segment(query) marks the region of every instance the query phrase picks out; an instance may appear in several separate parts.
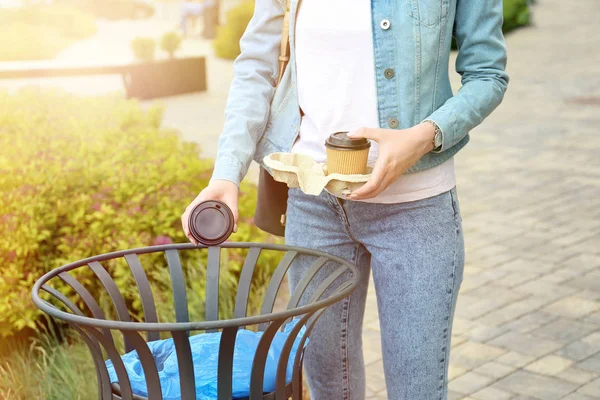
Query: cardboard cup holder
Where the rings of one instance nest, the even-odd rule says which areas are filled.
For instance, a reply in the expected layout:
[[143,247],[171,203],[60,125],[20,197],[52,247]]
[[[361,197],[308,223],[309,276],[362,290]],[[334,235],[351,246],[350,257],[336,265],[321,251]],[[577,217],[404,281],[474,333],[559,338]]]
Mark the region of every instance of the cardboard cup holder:
[[367,174],[348,175],[336,173],[331,174],[327,174],[327,168],[326,164],[316,162],[308,155],[292,153],[272,153],[264,158],[265,165],[271,170],[274,180],[285,183],[291,188],[300,188],[305,194],[312,195],[318,195],[325,189],[332,194],[341,197],[346,195],[364,185],[370,177],[372,167],[367,167]]

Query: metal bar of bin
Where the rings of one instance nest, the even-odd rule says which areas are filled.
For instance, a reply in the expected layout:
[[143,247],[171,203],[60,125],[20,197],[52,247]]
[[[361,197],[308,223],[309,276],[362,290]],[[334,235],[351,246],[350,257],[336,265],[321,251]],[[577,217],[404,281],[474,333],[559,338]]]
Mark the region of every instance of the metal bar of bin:
[[[45,285],[41,287],[42,289],[61,302],[67,308],[72,312],[77,315],[84,316],[83,312],[72,302],[64,295],[55,289],[49,286]],[[94,344],[96,349],[100,352],[100,346],[97,340]]]
[[[98,396],[99,400],[111,400],[111,391],[109,375],[105,365],[100,346],[97,340],[86,334],[83,329],[74,324],[70,324],[73,329],[78,332],[90,351],[95,366],[98,385]],[[74,313],[78,315],[83,315],[82,311],[64,295],[53,288],[45,285],[41,288],[61,302]]]
[[[195,400],[195,389],[194,369],[188,333],[193,330],[213,331],[222,329],[218,363],[217,395],[220,400],[232,399],[233,373],[233,358],[238,329],[248,325],[258,325],[262,333],[253,359],[248,400],[264,400],[301,399],[301,370],[304,347],[317,320],[329,306],[349,295],[358,285],[360,274],[355,265],[343,259],[314,250],[271,244],[225,242],[220,247],[208,247],[206,302],[206,322],[189,322],[185,280],[179,250],[195,251],[207,247],[190,244],[164,245],[109,253],[68,264],[45,274],[33,285],[32,296],[35,304],[48,314],[72,324],[86,341],[96,364],[99,386],[99,399],[161,400],[162,396],[157,366],[141,332],[148,332],[148,341],[159,337],[158,332],[170,332],[173,337],[179,368],[182,400]],[[159,323],[150,285],[138,255],[163,251],[170,269],[176,318],[176,323]],[[248,252],[242,268],[236,296],[233,320],[219,320],[219,278],[221,249],[246,248]],[[125,303],[112,278],[100,263],[124,257],[134,276],[144,311],[144,321],[131,321]],[[264,297],[260,315],[247,317],[247,305],[253,276],[263,248],[286,253],[273,273]],[[138,352],[149,392],[147,399],[134,394],[122,360],[112,338],[112,329],[121,331],[127,344]],[[68,271],[89,266],[106,289],[114,305],[119,320],[107,320],[93,297]],[[299,255],[315,257],[312,264],[297,286],[285,311],[273,312],[273,307],[282,283],[292,263]],[[295,317],[299,320],[289,333],[278,362],[274,393],[263,393],[266,361],[274,337],[288,319]],[[81,297],[94,318],[87,317],[65,296],[56,291],[54,297],[72,312],[66,312],[40,298],[39,291],[51,288],[44,284],[54,278],[62,279]],[[119,383],[111,384],[102,355],[103,347],[114,365]],[[312,284],[317,275],[322,276],[326,270],[327,274],[312,293]],[[287,367],[293,362],[292,381],[287,383]],[[299,344],[294,360],[290,359],[291,351]],[[303,326],[307,327],[304,334],[300,335]],[[310,288],[311,296],[304,295]]]
[[[147,322],[158,322],[157,314],[153,294],[146,274],[137,255],[135,254],[129,254],[124,256],[131,270],[137,285],[141,300],[144,314],[144,320]],[[150,331],[146,333],[148,341],[152,341],[159,340],[159,333]]]
[[329,261],[327,257],[322,256],[315,260],[307,272],[303,276],[300,281],[297,285],[288,303],[288,309],[290,309],[298,306],[302,296],[311,281],[324,265]]
[[143,371],[147,387],[148,396],[148,400],[163,400],[163,399],[159,376],[156,364],[153,356],[145,340],[137,332],[124,332],[124,333],[137,352]]
[[284,319],[277,319],[272,321],[262,335],[256,348],[252,365],[250,384],[250,393],[249,400],[257,400],[262,399],[264,383],[264,371],[269,350],[273,339],[278,330],[284,322]]
[[186,291],[186,287],[183,274],[181,262],[178,251],[179,250],[173,249],[165,251],[165,256],[169,267],[172,284],[172,289],[174,301],[176,320],[178,323],[190,321],[189,320]]
[[[288,358],[296,338],[302,327],[314,313],[309,313],[296,322],[296,324],[286,340],[279,359],[277,371],[276,386],[277,399],[284,399],[285,394],[286,376]],[[345,270],[339,268],[319,285],[309,301],[310,302],[318,300],[331,286],[339,277],[345,273]],[[302,352],[303,346],[299,348],[298,352]],[[318,316],[320,316],[322,312],[317,312]]]
[[[76,316],[59,310],[44,303],[39,297],[40,286],[60,273],[72,270],[93,261],[100,261],[118,258],[130,253],[142,254],[172,250],[193,249],[204,247],[190,244],[175,244],[155,246],[113,252],[91,257],[68,264],[48,272],[36,281],[32,289],[32,297],[34,304],[44,312],[56,318],[86,326],[91,326],[110,329],[142,331],[185,331],[215,329],[221,329],[226,327],[266,323],[278,318],[288,318],[310,312],[335,303],[348,295],[354,290],[358,283],[344,291],[313,304],[302,305],[292,310],[286,310],[265,315],[259,315],[238,319],[180,323],[161,323],[129,322],[106,320],[98,320],[93,318]],[[274,244],[259,244],[263,249],[283,251],[297,251],[301,254],[319,257],[323,256],[336,263],[341,264],[347,268],[356,281],[360,273],[355,265],[339,257],[327,254],[317,250]],[[256,243],[232,242],[227,242],[219,245],[223,248],[248,248],[256,246]]]
[[220,341],[218,361],[218,378],[217,387],[219,400],[228,400],[232,399],[232,387],[233,383],[232,379],[233,373],[233,362],[234,350],[238,329],[237,327],[232,327],[223,329]]
[[[285,342],[279,357],[276,375],[276,399],[287,399],[286,394],[286,386],[287,370],[290,354],[297,337],[302,328],[313,314],[314,313],[309,313],[297,321],[296,325],[294,326]],[[303,351],[299,347],[297,351]]]
[[[103,320],[105,319],[105,315],[93,296],[91,294],[80,282],[73,277],[67,272],[61,272],[58,276],[77,293],[86,305],[95,319]],[[103,328],[102,330],[105,335],[113,342],[113,339],[109,329]]]
[[[296,354],[294,364],[293,382],[295,386],[293,390],[293,400],[301,400],[302,396],[301,388],[302,384],[302,380],[301,376],[302,372],[302,358],[303,358],[306,341],[309,337],[315,325],[319,319],[328,308],[322,308],[316,312],[314,316],[306,325],[306,330],[298,347],[299,350]],[[336,292],[341,293],[350,287],[356,285],[356,281],[348,281],[343,283],[337,288]]]
[[[113,279],[103,266],[98,262],[90,262],[88,265],[99,279],[108,293],[114,306],[120,320],[126,322],[131,322],[128,310],[123,297],[116,284]],[[133,349],[127,338],[124,337],[125,352],[129,352]]]
[[178,364],[181,394],[181,400],[195,400],[196,398],[195,378],[193,366],[193,361],[189,339],[187,332],[176,331],[171,332],[175,346]]
[[247,316],[247,308],[251,286],[253,274],[262,250],[260,247],[252,247],[249,251],[244,262],[240,276],[236,297],[234,312],[234,318],[241,318]]
[[129,378],[122,359],[113,343],[107,339],[103,333],[92,327],[85,327],[85,331],[97,338],[104,348],[115,369],[121,392],[121,398],[124,400],[133,400],[133,395]]
[[[284,278],[291,264],[297,255],[298,251],[287,251],[276,268],[271,278],[264,297],[261,309],[261,314],[265,315],[273,312],[273,309],[276,299],[278,293]],[[267,323],[260,324],[258,330],[263,331],[267,328]]]
[[[219,318],[219,286],[220,282],[219,278],[220,272],[220,257],[221,247],[208,247],[208,254],[206,278],[206,308],[205,321],[217,321]],[[218,329],[207,329],[206,332],[216,332]]]

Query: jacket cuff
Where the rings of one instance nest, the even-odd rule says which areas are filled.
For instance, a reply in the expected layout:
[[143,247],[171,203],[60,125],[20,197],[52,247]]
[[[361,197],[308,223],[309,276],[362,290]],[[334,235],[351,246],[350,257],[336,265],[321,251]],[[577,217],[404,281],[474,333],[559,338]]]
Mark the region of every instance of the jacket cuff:
[[227,155],[219,155],[215,161],[212,175],[210,182],[217,180],[224,180],[231,181],[239,187],[241,182],[245,176],[245,172],[242,164],[237,158]]
[[431,151],[434,153],[440,153],[455,145],[461,138],[457,138],[456,127],[456,119],[451,112],[444,110],[445,106],[443,106],[435,111],[427,118],[425,120],[433,121],[441,129],[442,145],[438,148]]

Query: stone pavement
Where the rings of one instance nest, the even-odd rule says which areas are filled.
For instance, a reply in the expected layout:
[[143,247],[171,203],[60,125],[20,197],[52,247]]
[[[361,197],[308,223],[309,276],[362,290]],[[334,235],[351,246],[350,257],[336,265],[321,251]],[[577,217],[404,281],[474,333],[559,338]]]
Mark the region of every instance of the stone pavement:
[[[551,400],[555,399],[584,400],[600,398],[600,137],[600,23],[600,6],[596,0],[539,0],[535,6],[533,26],[507,35],[511,81],[504,103],[484,124],[472,133],[472,141],[457,157],[458,191],[461,204],[466,245],[466,268],[455,317],[449,375],[450,399],[479,400]],[[364,339],[369,399],[387,399],[383,375],[375,295],[372,288],[368,300]]]

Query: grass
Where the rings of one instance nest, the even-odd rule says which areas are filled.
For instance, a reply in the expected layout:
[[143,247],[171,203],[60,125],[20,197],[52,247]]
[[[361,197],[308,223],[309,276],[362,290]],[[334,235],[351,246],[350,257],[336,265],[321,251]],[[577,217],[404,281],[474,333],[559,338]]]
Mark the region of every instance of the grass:
[[97,397],[97,388],[96,375],[91,356],[85,344],[73,334],[67,331],[63,332],[66,338],[61,344],[58,338],[61,334],[51,329],[45,329],[45,333],[36,338],[31,338],[29,345],[19,345],[4,357],[0,358],[0,399],[5,400],[37,399],[58,400],[88,400]]

